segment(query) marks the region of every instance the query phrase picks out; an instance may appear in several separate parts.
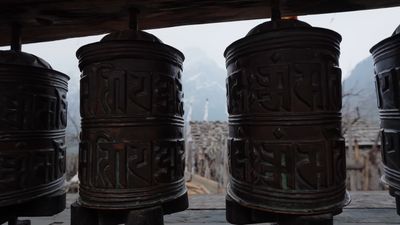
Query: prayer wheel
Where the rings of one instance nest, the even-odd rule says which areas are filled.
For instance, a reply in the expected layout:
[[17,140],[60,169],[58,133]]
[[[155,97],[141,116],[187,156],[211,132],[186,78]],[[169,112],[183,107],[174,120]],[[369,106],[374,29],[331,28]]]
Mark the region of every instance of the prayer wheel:
[[148,33],[132,29],[107,35],[100,42],[87,45],[80,48],[77,52],[81,72],[81,106],[82,128],[79,158],[80,197],[78,202],[82,207],[101,210],[133,210],[161,206],[164,214],[183,210],[187,208],[187,191],[185,186],[184,173],[183,104],[182,100],[183,96],[181,81],[183,54],[174,48],[164,44],[156,37]]
[[65,159],[66,154],[65,135],[65,130],[67,123],[67,88],[69,77],[52,69],[50,65],[42,59],[36,56],[16,50],[0,51],[0,166],[0,223],[13,217],[15,219],[19,216],[48,216],[62,211],[65,207],[65,193],[64,189],[65,179]]
[[[334,31],[312,27],[308,24],[294,19],[279,19],[259,25],[251,30],[246,36],[227,47],[225,54],[228,77],[226,81],[229,118],[229,133],[228,146],[230,179],[227,191],[227,220],[236,224],[277,221],[284,225],[284,220],[291,216],[335,215],[341,212],[342,208],[349,200],[345,185],[346,171],[344,141],[341,134],[341,71],[338,65],[341,36]],[[300,224],[288,222],[287,224]]]
[[374,60],[376,92],[377,94],[377,103],[379,110],[381,131],[381,145],[382,157],[384,165],[384,174],[382,178],[385,183],[389,185],[390,194],[396,198],[397,212],[400,216],[400,107],[399,98],[400,94],[399,87],[399,78],[400,74],[399,70],[400,66],[400,27],[398,27],[391,37],[383,40],[371,48],[370,53],[371,51]]

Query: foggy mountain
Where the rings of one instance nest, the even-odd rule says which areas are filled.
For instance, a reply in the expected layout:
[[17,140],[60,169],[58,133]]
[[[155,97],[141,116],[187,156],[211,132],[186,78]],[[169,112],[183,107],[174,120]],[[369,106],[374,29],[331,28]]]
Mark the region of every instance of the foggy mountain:
[[183,79],[184,102],[186,115],[189,110],[190,104],[192,107],[192,116],[191,120],[198,121],[203,120],[206,101],[208,98],[208,120],[213,121],[219,120],[222,121],[227,120],[226,97],[226,88],[225,86],[226,70],[220,67],[203,52],[199,49],[189,49],[184,52],[186,60],[185,59],[182,81]]
[[358,107],[359,114],[361,119],[373,125],[379,126],[379,119],[376,98],[375,86],[374,81],[374,75],[373,62],[372,57],[368,57],[357,64],[353,70],[350,75],[343,83],[343,115],[350,113],[356,113]]

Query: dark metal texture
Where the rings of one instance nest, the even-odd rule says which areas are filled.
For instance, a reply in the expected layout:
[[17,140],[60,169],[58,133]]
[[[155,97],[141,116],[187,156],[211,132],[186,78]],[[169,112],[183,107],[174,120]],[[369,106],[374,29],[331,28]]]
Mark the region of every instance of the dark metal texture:
[[[183,104],[182,99],[183,95],[181,82],[182,64],[184,57],[179,51],[167,45],[160,43],[156,37],[132,30],[110,34],[100,42],[87,45],[78,50],[77,55],[82,73],[81,80],[81,105],[82,127],[79,162],[80,194],[79,202],[83,207],[100,210],[131,210],[159,206],[183,197],[187,208],[186,188],[184,178]],[[165,213],[182,210],[182,204],[163,208]]]
[[65,158],[66,149],[65,140],[65,129],[67,122],[67,103],[66,99],[68,76],[54,70],[42,59],[26,53],[11,51],[0,51],[0,58],[0,188],[0,207],[11,206],[31,201],[40,197],[47,196],[64,188]]
[[183,211],[188,208],[188,202],[187,195],[183,195],[178,198],[160,205],[145,208],[128,210],[100,210],[83,207],[82,205],[76,202],[71,205],[71,225],[115,225],[119,224],[132,225],[163,225],[163,217],[165,214],[169,214],[181,211]]
[[39,217],[52,216],[63,211],[66,207],[66,194],[64,190],[60,190],[52,194],[42,197],[36,198],[30,201],[22,203],[16,203],[12,205],[8,206],[0,207],[0,225],[7,221],[11,222],[19,221],[17,217]]
[[[127,22],[129,7],[140,8],[139,29],[149,29],[185,25],[252,19],[266,18],[271,16],[270,9],[271,2],[275,0],[169,0],[0,0],[0,34],[11,34],[11,25],[17,21],[23,28],[23,43],[46,41],[99,34],[125,29],[129,26]],[[396,0],[280,0],[282,16],[297,15],[318,14],[332,12],[339,12],[400,6],[400,1]],[[0,35],[0,45],[9,45],[9,35]]]
[[396,198],[396,200],[399,216],[400,214],[400,93],[399,80],[400,74],[399,70],[400,66],[400,35],[397,29],[393,35],[377,44],[370,50],[373,56],[375,69],[375,80],[377,96],[377,103],[379,110],[381,123],[381,143],[382,157],[384,165],[384,172],[383,181],[389,185],[390,189],[390,194]]
[[[340,35],[330,30],[312,27],[305,23],[293,20],[278,20],[257,26],[244,38],[230,45],[225,52],[228,73],[227,86],[229,121],[229,141],[228,139],[230,182],[227,192],[230,200],[244,207],[276,214],[309,215],[330,213],[335,214],[340,213],[342,208],[349,201],[345,188],[345,154],[344,141],[341,135],[341,71],[338,66]],[[268,220],[275,220],[270,215]],[[230,206],[227,210],[229,215]],[[259,220],[254,222],[264,222]]]

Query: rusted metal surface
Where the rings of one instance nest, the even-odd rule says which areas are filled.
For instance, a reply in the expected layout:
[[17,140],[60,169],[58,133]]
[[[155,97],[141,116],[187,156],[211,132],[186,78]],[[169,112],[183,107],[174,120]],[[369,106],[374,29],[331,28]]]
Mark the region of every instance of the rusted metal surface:
[[[0,211],[5,214],[0,214],[0,219],[12,215],[16,217],[25,215],[40,216],[57,213],[65,208],[65,194],[63,190],[65,179],[65,156],[66,152],[65,137],[65,130],[67,122],[67,103],[66,99],[68,76],[54,70],[43,60],[31,54],[12,50],[0,52],[0,168]],[[55,211],[40,210],[53,204]],[[38,205],[37,199],[48,199],[43,202]],[[17,209],[13,211],[9,211],[13,208]]]
[[399,32],[400,28],[397,28],[392,37],[390,37],[378,43],[370,50],[373,56],[375,69],[375,80],[377,95],[377,104],[379,109],[381,124],[381,143],[382,157],[384,165],[384,172],[383,181],[389,185],[390,189],[390,194],[396,198],[398,215],[400,215],[400,131],[400,104],[399,99],[400,95],[399,88],[399,78],[400,74],[399,70],[400,64],[400,37]]
[[[161,213],[170,213],[183,210],[188,206],[184,176],[183,104],[182,99],[183,95],[181,81],[183,54],[177,50],[160,42],[156,37],[141,31],[130,30],[109,34],[100,42],[87,45],[79,49],[77,54],[81,71],[81,105],[82,127],[79,162],[80,196],[76,212],[81,212],[80,206],[90,209],[122,211],[125,216],[134,218],[145,207],[151,211],[143,211],[143,216],[160,211],[156,207],[162,207]],[[103,214],[97,214],[101,220]]]
[[[330,30],[319,28],[314,28],[307,24],[296,20],[278,20],[262,24],[251,30],[247,36],[231,44],[225,52],[228,73],[227,86],[229,121],[229,137],[228,141],[230,181],[227,191],[228,195],[227,218],[233,222],[244,208],[254,209],[258,215],[263,210],[272,221],[281,219],[275,217],[279,214],[303,215],[328,214],[338,214],[348,199],[345,188],[346,169],[344,140],[341,135],[341,71],[338,66],[340,35]],[[265,222],[270,221],[262,217],[252,222]],[[228,211],[234,211],[238,208],[237,213]],[[328,219],[325,224],[330,224]]]
[[[106,33],[119,30],[127,29],[128,8],[133,7],[139,9],[141,12],[139,27],[143,29],[159,28],[183,25],[199,24],[250,19],[265,18],[270,17],[270,0],[221,0],[217,1],[205,0],[115,0],[1,0],[0,4],[0,33],[5,34],[10,33],[10,25],[18,22],[24,29],[22,41],[26,43],[53,40]],[[344,0],[340,1],[324,0],[281,0],[282,6],[282,15],[300,15],[361,10],[387,7],[400,6],[400,2],[396,0]],[[8,44],[9,40],[7,35],[0,35],[0,45]]]

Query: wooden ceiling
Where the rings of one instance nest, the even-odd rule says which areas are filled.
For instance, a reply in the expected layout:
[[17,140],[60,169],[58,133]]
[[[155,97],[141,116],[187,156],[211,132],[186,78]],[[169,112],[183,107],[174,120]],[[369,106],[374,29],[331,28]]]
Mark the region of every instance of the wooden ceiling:
[[[139,28],[144,29],[159,28],[186,25],[263,18],[270,17],[270,0],[149,0],[0,0],[0,42],[0,46],[9,45],[11,36],[11,24],[19,23],[22,27],[22,43],[28,43],[55,40],[67,38],[100,34],[128,28],[128,9],[132,7],[140,9],[139,22]],[[298,15],[328,13],[400,6],[400,0],[281,0],[282,15]]]

